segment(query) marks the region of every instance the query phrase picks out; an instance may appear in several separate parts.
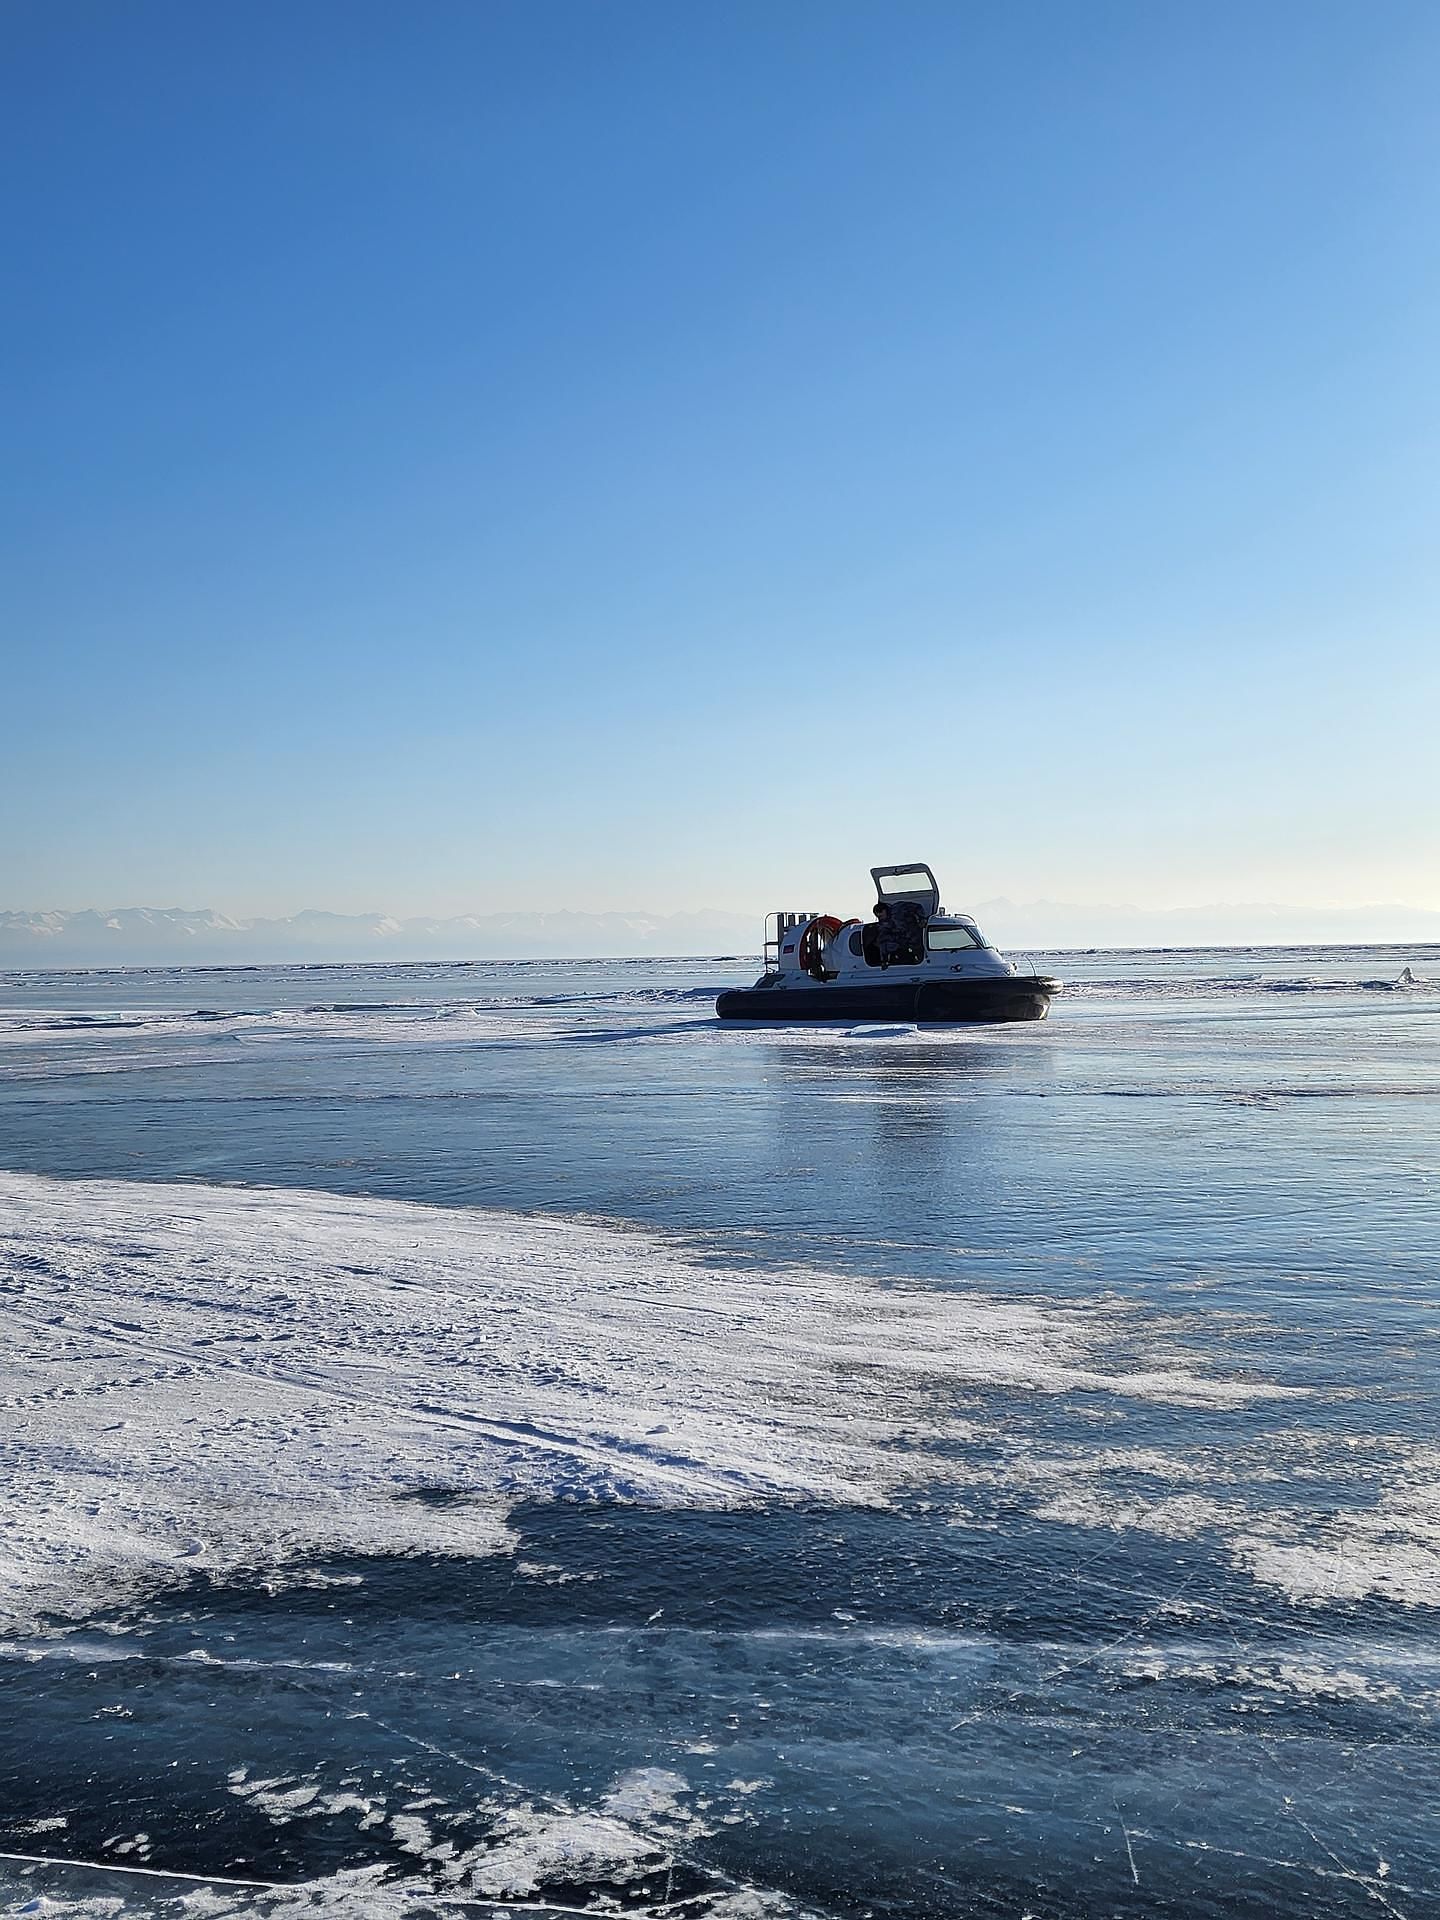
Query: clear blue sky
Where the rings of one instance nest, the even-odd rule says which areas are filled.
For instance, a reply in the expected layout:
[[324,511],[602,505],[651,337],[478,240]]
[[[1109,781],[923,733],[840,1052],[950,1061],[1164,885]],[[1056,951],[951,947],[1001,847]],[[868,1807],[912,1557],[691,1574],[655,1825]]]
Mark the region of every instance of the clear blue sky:
[[852,908],[873,860],[927,855],[957,902],[996,894],[1163,905],[1226,899],[1440,905],[1440,113],[1440,8],[1431,0],[906,3],[367,0],[9,0],[0,18],[3,431],[0,907],[204,903],[225,910],[760,906],[801,894]]

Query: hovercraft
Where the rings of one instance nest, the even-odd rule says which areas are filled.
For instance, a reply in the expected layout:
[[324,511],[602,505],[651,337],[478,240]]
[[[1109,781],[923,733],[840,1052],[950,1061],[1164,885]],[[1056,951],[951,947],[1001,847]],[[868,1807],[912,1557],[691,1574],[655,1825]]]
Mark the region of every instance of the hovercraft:
[[722,991],[715,1005],[720,1019],[773,1022],[868,1021],[931,1023],[1030,1021],[1044,1019],[1061,981],[1044,975],[1020,972],[987,942],[972,917],[942,912],[938,883],[927,864],[912,862],[870,870],[876,893],[875,916],[868,922],[815,912],[776,911],[765,922],[765,972],[753,987]]

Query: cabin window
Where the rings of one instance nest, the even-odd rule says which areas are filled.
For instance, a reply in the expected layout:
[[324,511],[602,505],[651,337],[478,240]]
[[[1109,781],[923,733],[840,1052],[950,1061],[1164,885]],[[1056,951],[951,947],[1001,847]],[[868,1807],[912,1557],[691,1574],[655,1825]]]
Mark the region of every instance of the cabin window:
[[879,883],[883,891],[883,897],[890,898],[911,894],[929,895],[932,890],[932,878],[925,868],[882,870],[879,874]]
[[863,956],[863,936],[861,928],[857,928],[849,934],[848,946],[850,954],[858,958]]
[[956,951],[978,948],[984,944],[976,931],[962,926],[939,927],[931,926],[928,930],[928,945],[931,951]]

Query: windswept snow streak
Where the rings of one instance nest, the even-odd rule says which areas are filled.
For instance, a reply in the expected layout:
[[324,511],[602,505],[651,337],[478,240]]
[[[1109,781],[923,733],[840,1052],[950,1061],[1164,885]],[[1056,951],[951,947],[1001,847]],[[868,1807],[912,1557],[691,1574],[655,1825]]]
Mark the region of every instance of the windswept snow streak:
[[720,1270],[680,1242],[612,1225],[282,1191],[110,1182],[69,1183],[0,1174],[0,1267],[9,1333],[0,1375],[5,1424],[2,1594],[12,1612],[81,1607],[171,1569],[263,1566],[326,1550],[488,1552],[506,1545],[505,1513],[517,1500],[573,1497],[712,1508],[804,1499],[878,1505],[904,1484],[957,1475],[936,1453],[974,1434],[956,1396],[1069,1393],[1225,1408],[1287,1391],[1258,1381],[1209,1378],[1165,1355],[1152,1366],[1107,1371],[1095,1351],[1116,1315],[803,1270]]

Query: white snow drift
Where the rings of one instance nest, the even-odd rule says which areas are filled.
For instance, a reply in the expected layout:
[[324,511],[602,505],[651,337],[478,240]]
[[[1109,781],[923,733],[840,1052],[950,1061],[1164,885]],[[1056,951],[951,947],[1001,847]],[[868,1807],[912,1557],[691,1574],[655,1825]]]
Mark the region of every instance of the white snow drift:
[[[720,1268],[683,1243],[625,1226],[283,1191],[0,1176],[0,1286],[3,1293],[0,1605],[16,1618],[83,1609],[177,1568],[269,1567],[327,1550],[481,1552],[506,1546],[505,1512],[518,1500],[572,1495],[709,1508],[812,1497],[839,1503],[882,1503],[901,1483],[937,1474],[931,1446],[971,1431],[953,1409],[957,1386],[1146,1397],[1204,1406],[1279,1390],[1248,1382],[1207,1379],[1172,1362],[1114,1377],[1089,1358],[1105,1314],[814,1271]],[[412,1496],[441,1488],[463,1497],[438,1502]]]

